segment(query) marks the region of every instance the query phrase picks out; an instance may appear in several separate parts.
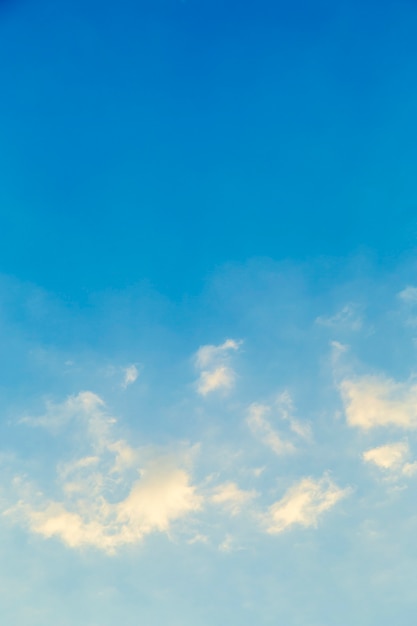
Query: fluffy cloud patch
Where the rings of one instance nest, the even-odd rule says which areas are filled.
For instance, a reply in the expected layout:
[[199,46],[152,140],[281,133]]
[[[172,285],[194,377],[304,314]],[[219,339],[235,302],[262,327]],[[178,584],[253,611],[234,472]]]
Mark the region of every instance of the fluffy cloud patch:
[[[75,548],[91,546],[112,554],[119,546],[138,542],[151,532],[168,532],[172,523],[189,513],[200,509],[201,501],[186,472],[177,468],[145,470],[143,476],[133,484],[126,498],[113,502],[106,498],[104,482],[100,480],[95,489],[91,489],[91,483],[86,476],[75,491],[63,488],[67,497],[64,502],[50,501],[41,507],[36,507],[29,503],[22,502],[15,508],[14,513],[21,513],[27,520],[30,530],[46,538],[57,537],[70,547]],[[71,499],[71,494],[77,497]]]
[[397,477],[401,475],[409,477],[417,472],[417,462],[408,462],[410,455],[410,450],[407,442],[397,442],[384,445],[370,449],[364,452],[362,456],[364,462],[372,464],[380,469]]
[[225,366],[221,366],[211,371],[203,371],[200,376],[197,387],[198,393],[204,396],[213,391],[219,389],[228,390],[233,387],[235,380],[235,374],[232,368]]
[[322,514],[334,507],[339,501],[350,493],[350,489],[341,489],[326,476],[317,481],[311,478],[305,478],[290,488],[282,498],[271,506],[265,518],[268,533],[275,534],[280,533],[295,525],[307,527],[316,527]]
[[229,390],[233,387],[236,376],[235,372],[229,363],[231,351],[237,351],[242,343],[228,338],[224,343],[217,346],[213,345],[207,345],[200,347],[196,354],[195,361],[196,368],[201,371],[197,384],[197,392],[201,395],[205,396],[210,393],[217,390]]
[[348,425],[367,430],[377,427],[392,426],[404,429],[417,429],[417,385],[410,383],[398,383],[391,379],[378,376],[367,376],[354,380],[344,380],[341,385],[341,393],[344,404]]
[[73,459],[65,463],[59,463],[56,469],[56,481],[60,497],[48,498],[36,488],[18,480],[15,485],[20,497],[19,503],[8,508],[7,515],[28,525],[31,531],[47,538],[57,537],[70,547],[77,548],[90,545],[111,554],[120,546],[138,542],[151,532],[169,532],[172,524],[201,508],[203,500],[192,483],[190,473],[186,470],[191,452],[175,457],[133,448],[125,441],[115,438],[112,428],[116,420],[107,415],[104,402],[94,394],[86,392],[67,399],[62,405],[49,405],[47,414],[39,418],[31,418],[30,423],[34,425],[50,427],[51,419],[64,416],[68,421],[72,418],[77,428],[86,429],[86,438],[93,454]]
[[370,449],[363,453],[363,460],[366,462],[371,463],[382,469],[388,470],[397,469],[403,465],[405,460],[409,455],[409,447],[407,443],[403,442],[398,442],[384,445]]
[[173,521],[183,517],[190,512],[200,510],[203,499],[196,492],[196,488],[190,484],[190,476],[186,471],[177,467],[161,467],[155,462],[154,467],[144,470],[141,479],[135,482],[128,496],[117,505],[117,522],[123,527],[123,533],[130,540],[134,540],[156,530],[162,532],[168,532],[170,526]]

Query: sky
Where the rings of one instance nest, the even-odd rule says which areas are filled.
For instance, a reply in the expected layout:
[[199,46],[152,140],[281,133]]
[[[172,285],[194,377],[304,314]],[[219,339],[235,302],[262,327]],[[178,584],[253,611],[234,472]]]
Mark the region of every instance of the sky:
[[325,626],[414,625],[417,606],[416,490],[417,482],[417,189],[414,176],[417,159],[417,5],[410,0],[292,0],[124,0],[117,4],[101,0],[3,0],[0,4],[0,372],[0,616],[4,623],[20,626],[218,626]]

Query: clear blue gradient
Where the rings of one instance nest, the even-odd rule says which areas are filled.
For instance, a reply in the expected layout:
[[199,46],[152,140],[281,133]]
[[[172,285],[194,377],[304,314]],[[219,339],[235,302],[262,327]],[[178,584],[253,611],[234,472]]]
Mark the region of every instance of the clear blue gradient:
[[4,271],[79,300],[88,293],[108,286],[123,287],[146,278],[157,290],[178,300],[184,292],[197,294],[205,277],[226,261],[240,262],[254,256],[305,260],[320,255],[343,256],[359,248],[374,251],[382,263],[389,264],[396,255],[414,246],[416,233],[415,165],[417,153],[417,81],[417,9],[413,2],[269,2],[158,1],[148,2],[39,2],[9,1],[0,14],[0,51],[2,59],[0,121],[2,185],[1,262]]

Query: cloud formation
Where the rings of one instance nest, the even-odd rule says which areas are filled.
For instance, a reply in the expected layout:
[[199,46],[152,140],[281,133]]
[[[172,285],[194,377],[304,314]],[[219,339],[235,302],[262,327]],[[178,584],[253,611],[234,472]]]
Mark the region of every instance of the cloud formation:
[[195,364],[200,373],[197,383],[197,391],[200,395],[205,396],[213,391],[220,390],[226,391],[231,389],[235,383],[236,375],[234,370],[229,363],[230,359],[230,351],[238,351],[241,342],[231,339],[227,339],[223,344],[217,345],[205,345],[200,347],[195,356]]
[[368,463],[371,463],[382,469],[388,470],[397,469],[403,465],[405,460],[409,455],[410,452],[408,444],[404,442],[397,442],[384,445],[370,449],[363,453],[363,460]]
[[395,427],[407,430],[417,429],[417,385],[412,382],[404,383],[399,383],[389,378],[381,376],[365,376],[354,380],[344,380],[340,387],[348,424],[353,427],[368,430],[378,427]]
[[64,501],[50,501],[38,508],[28,503],[20,502],[13,513],[22,513],[27,520],[30,530],[47,538],[57,537],[70,547],[93,546],[109,553],[113,553],[120,546],[141,541],[145,535],[154,532],[168,532],[173,521],[183,517],[188,513],[199,510],[201,501],[195,491],[186,472],[177,468],[145,469],[142,477],[134,482],[127,497],[114,503],[106,498],[103,476],[95,476],[95,489],[91,489],[91,476],[86,476],[77,484],[63,484],[66,497]]
[[64,402],[60,403],[55,403],[49,400],[46,401],[46,410],[44,414],[40,416],[35,416],[27,415],[21,418],[20,422],[35,427],[42,427],[52,432],[57,432],[66,426],[70,422],[75,422],[84,423],[90,435],[95,439],[97,443],[107,430],[109,425],[116,422],[115,418],[108,416],[104,410],[105,404],[103,400],[96,394],[90,391],[82,391],[80,393],[68,396]]
[[186,468],[188,455],[166,455],[133,448],[125,441],[114,438],[113,427],[116,420],[107,414],[104,400],[90,392],[84,392],[68,398],[61,404],[49,404],[46,415],[28,420],[31,425],[51,428],[72,420],[77,429],[83,429],[92,454],[73,459],[66,463],[59,463],[56,469],[56,479],[60,494],[60,498],[49,498],[39,493],[39,488],[17,479],[14,484],[20,495],[19,503],[9,508],[6,515],[27,524],[31,531],[46,537],[57,537],[70,547],[93,546],[111,554],[120,546],[141,541],[145,535],[154,532],[168,532],[174,522],[201,508],[203,499],[192,484],[190,475]]
[[217,486],[213,491],[211,498],[211,501],[215,504],[221,505],[233,515],[237,515],[247,504],[257,496],[257,492],[253,490],[249,491],[242,490],[233,482],[228,482]]
[[[30,426],[47,429],[51,435],[72,433],[74,441],[80,446],[78,455],[69,454],[67,459],[60,458],[55,469],[56,493],[44,493],[36,482],[18,475],[14,478],[13,489],[19,502],[11,504],[3,514],[12,520],[25,526],[32,532],[45,538],[58,538],[70,548],[93,547],[112,555],[123,546],[140,542],[148,535],[155,532],[171,534],[174,527],[192,522],[194,537],[202,535],[194,525],[200,521],[194,517],[210,502],[235,517],[251,509],[254,519],[259,515],[268,534],[278,533],[294,525],[314,526],[322,513],[330,508],[347,493],[325,477],[318,481],[305,477],[290,488],[283,498],[262,511],[253,505],[253,501],[262,495],[256,491],[241,489],[234,480],[219,483],[208,490],[197,487],[193,482],[190,466],[196,447],[177,446],[177,452],[168,454],[148,447],[134,447],[125,440],[116,436],[117,420],[108,412],[104,399],[90,391],[85,391],[68,397],[61,403],[48,402],[45,413],[39,416],[26,416],[20,422]],[[295,447],[276,432],[266,417],[271,408],[265,405],[252,404],[246,421],[253,433],[278,455],[294,452]],[[292,401],[285,392],[278,397],[275,409],[280,409],[279,417],[296,436],[305,437],[305,429],[292,418]]]
[[395,442],[376,447],[365,451],[362,456],[364,462],[372,464],[380,469],[393,475],[401,475],[409,477],[417,472],[417,462],[409,462],[410,454],[410,449],[407,442]]
[[136,365],[132,364],[123,369],[124,379],[123,377],[122,387],[125,389],[136,381],[139,375],[139,371]]
[[[313,471],[317,477],[329,469],[334,476],[341,476],[348,465],[344,447],[336,449],[338,436],[329,443],[329,433],[337,435],[341,423],[328,421],[328,416],[337,414],[338,405],[310,405],[311,385],[304,385],[307,375],[314,383],[317,370],[324,354],[313,354],[301,377],[305,344],[291,376],[287,378],[287,366],[273,353],[274,367],[262,373],[262,364],[272,347],[269,333],[258,355],[256,339],[248,339],[253,362],[245,363],[244,371],[254,378],[233,397],[233,402],[223,402],[216,415],[208,405],[196,397],[195,390],[201,397],[230,391],[236,382],[235,361],[242,342],[230,338],[218,345],[202,345],[192,359],[198,375],[190,394],[189,382],[174,394],[180,401],[181,411],[173,410],[171,415],[197,416],[199,432],[201,473],[191,460],[193,445],[171,441],[170,452],[148,446],[135,447],[128,436],[118,437],[118,421],[109,411],[101,395],[88,390],[69,396],[62,402],[48,401],[42,414],[26,415],[19,420],[28,426],[45,428],[52,436],[63,435],[59,445],[50,449],[55,467],[55,484],[41,491],[42,480],[24,478],[24,471],[17,472],[15,484],[16,499],[8,503],[7,515],[42,537],[56,537],[72,548],[92,546],[111,554],[123,546],[141,541],[149,534],[183,532],[192,527],[191,537],[204,537],[208,544],[220,542],[208,529],[207,519],[224,511],[230,516],[221,516],[222,536],[229,532],[228,524],[241,527],[261,518],[261,528],[272,536],[295,527],[315,527],[321,516],[349,493],[349,489],[341,488],[325,474],[317,479],[308,475]],[[348,307],[335,316],[316,318],[313,314],[308,322],[315,343],[319,335],[317,323],[331,327],[335,333],[332,341],[333,357],[325,363],[319,376],[328,375],[324,397],[328,400],[327,389],[333,385],[341,395],[347,424],[363,431],[384,427],[415,430],[417,426],[417,385],[414,378],[402,383],[386,375],[351,376],[356,341],[362,342],[361,333],[356,333],[350,346],[340,342],[337,333],[351,323],[354,310]],[[417,471],[407,443],[395,441],[378,447],[368,443],[369,450],[359,449],[348,459],[364,471],[363,463],[381,470],[384,479],[397,480],[397,476],[410,476]],[[276,503],[271,500],[271,480],[283,479],[287,472],[295,476],[293,485]],[[122,369],[119,365],[110,372],[125,389],[137,379],[139,372],[134,364]],[[307,417],[301,420],[295,417],[293,393]],[[256,480],[258,490],[241,488],[241,480]],[[256,401],[259,378],[262,397],[268,401]],[[271,394],[270,389],[276,389],[277,380],[284,392]],[[221,459],[218,449],[230,451]],[[323,350],[329,350],[327,337]],[[232,419],[225,424],[229,410]],[[147,380],[143,387],[151,391]],[[277,455],[268,454],[264,446]],[[303,342],[308,335],[300,333]],[[349,483],[349,475],[341,481]],[[209,465],[214,459],[218,466]]]
[[295,525],[306,527],[316,527],[322,514],[334,507],[339,501],[347,496],[350,492],[349,488],[342,489],[332,482],[328,476],[323,476],[319,481],[308,477],[303,479],[288,489],[283,498],[276,502],[270,507],[265,519],[268,533],[273,534],[280,533]]

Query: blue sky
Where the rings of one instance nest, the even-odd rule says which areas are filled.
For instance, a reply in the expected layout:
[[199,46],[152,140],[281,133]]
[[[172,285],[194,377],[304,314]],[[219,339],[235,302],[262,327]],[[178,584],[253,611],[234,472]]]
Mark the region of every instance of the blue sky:
[[19,626],[214,625],[369,626],[414,623],[417,553],[415,549],[417,460],[416,359],[417,340],[416,211],[417,8],[413,2],[363,2],[157,0],[120,3],[10,0],[0,3],[1,100],[0,283],[1,534],[0,613],[3,622]]

